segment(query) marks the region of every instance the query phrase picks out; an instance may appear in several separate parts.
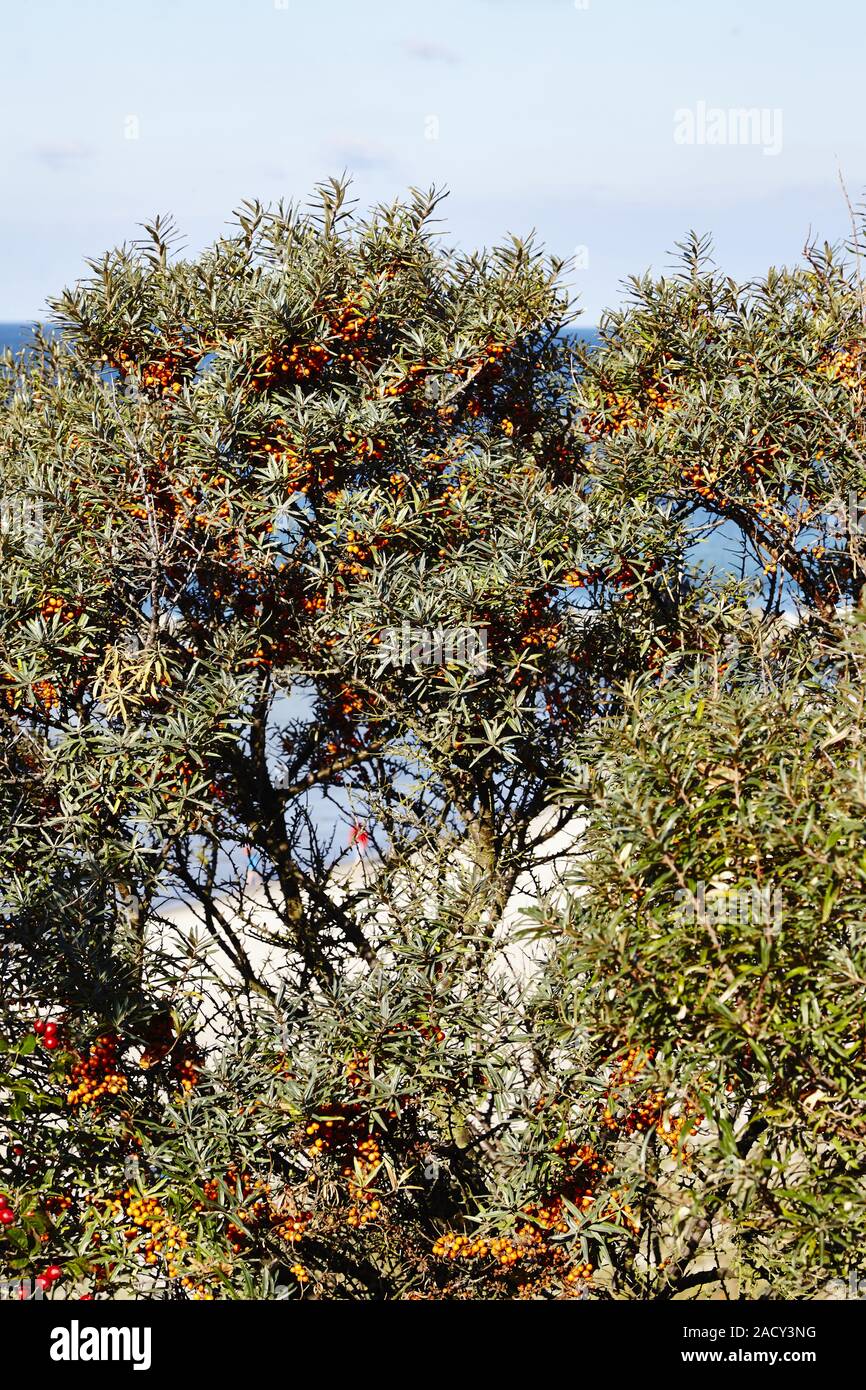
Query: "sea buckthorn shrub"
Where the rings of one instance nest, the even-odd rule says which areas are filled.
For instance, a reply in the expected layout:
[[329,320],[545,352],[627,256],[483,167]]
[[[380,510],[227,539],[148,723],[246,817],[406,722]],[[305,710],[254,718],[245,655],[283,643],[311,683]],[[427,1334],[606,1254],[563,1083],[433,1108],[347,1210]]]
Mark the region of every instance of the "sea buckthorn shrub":
[[564,992],[578,983],[565,957],[518,987],[497,972],[497,951],[489,939],[472,933],[456,943],[449,923],[411,910],[399,936],[371,970],[316,1001],[284,997],[280,1015],[200,1069],[193,1085],[186,1085],[169,1052],[154,1063],[152,1037],[164,1035],[164,1020],[133,1033],[102,1034],[85,1044],[81,1019],[19,1018],[4,1040],[2,1086],[11,1097],[2,1167],[9,1220],[1,1236],[6,1279],[32,1279],[51,1267],[53,1297],[304,1298],[380,1300],[585,1298],[608,1296],[618,1268],[630,1272],[643,1235],[638,1159],[651,1143],[665,1157],[684,1162],[683,1128],[692,1103],[672,1084],[647,1086],[644,1071],[653,1057],[636,1048],[605,1057],[588,1041],[582,1020],[563,1023]]
[[[623,677],[645,665],[646,643],[635,613],[681,642],[689,612],[674,601],[681,559],[661,523],[633,555],[614,524],[592,522],[574,431],[568,303],[558,262],[521,240],[468,256],[437,241],[435,192],[358,217],[340,183],[320,188],[310,208],[244,206],[232,232],[195,260],[174,255],[172,228],[157,220],[139,241],[103,256],[54,306],[58,337],[38,337],[28,357],[5,358],[0,453],[4,497],[26,499],[39,526],[4,529],[0,647],[0,714],[7,732],[15,828],[3,847],[9,917],[18,932],[52,933],[38,895],[52,884],[87,921],[100,972],[126,964],[125,989],[141,986],[144,938],[165,899],[180,896],[199,905],[210,941],[249,998],[269,989],[213,899],[237,890],[252,862],[278,906],[284,966],[323,984],[367,948],[352,911],[320,890],[324,872],[356,852],[346,833],[381,792],[411,784],[417,788],[413,813],[370,828],[372,853],[396,856],[426,823],[471,833],[482,874],[509,854],[516,872],[540,842],[535,824],[574,734]],[[592,574],[591,621],[573,620],[586,606],[571,579]],[[59,938],[53,954],[58,970],[82,973]],[[478,661],[454,653],[453,634],[469,633]],[[317,829],[322,814],[342,827],[335,845]]]
[[594,808],[562,947],[584,979],[585,1024],[596,1048],[642,1056],[649,1086],[675,1085],[689,1181],[679,1182],[649,1162],[639,1181],[647,1202],[641,1267],[648,1286],[795,1298],[816,1296],[856,1266],[866,1227],[866,1194],[862,1158],[866,1117],[864,797],[864,667],[866,635],[860,613],[841,641],[832,670],[814,655],[783,683],[741,683],[731,669],[714,682],[699,663],[659,689],[640,682],[626,692],[624,713],[605,729],[604,794]]
[[756,694],[743,625],[736,668],[702,657],[623,693],[624,713],[605,724],[596,785],[562,789],[593,810],[567,909],[552,899],[528,917],[545,948],[533,971],[514,980],[481,918],[455,924],[465,898],[448,896],[450,853],[443,848],[437,901],[429,897],[430,862],[405,864],[389,933],[371,967],[316,995],[284,993],[276,1010],[263,1002],[257,1027],[196,1065],[181,1019],[165,1012],[109,1030],[78,1014],[6,997],[1,1062],[5,1097],[3,1259],[8,1278],[46,1278],[54,1296],[295,1297],[336,1299],[645,1298],[715,1294],[806,1298],[821,1293],[855,1261],[864,1236],[863,1141],[863,639],[856,627],[830,671],[801,665],[802,652],[763,665],[769,689]]
[[[585,463],[594,480],[597,499],[621,515],[623,531],[632,535],[660,508],[693,561],[707,552],[707,538],[723,539],[752,578],[768,607],[787,599],[832,623],[835,608],[860,596],[864,574],[862,511],[865,336],[858,264],[832,247],[807,247],[802,266],[771,270],[763,280],[740,285],[714,266],[709,239],[692,235],[682,246],[677,270],[664,278],[634,277],[623,307],[602,320],[600,352],[584,353],[574,392]],[[734,568],[716,545],[708,551],[722,570]]]
[[[342,183],[329,184],[305,208],[243,206],[228,234],[196,258],[182,257],[165,222],[100,260],[54,304],[55,329],[1,365],[0,761],[0,1270],[63,1297],[450,1299],[656,1297],[733,1288],[808,1295],[841,1269],[860,1236],[857,997],[859,650],[843,610],[861,599],[862,319],[857,270],[828,250],[746,287],[718,275],[695,239],[673,278],[640,280],[591,353],[573,339],[562,265],[525,240],[466,255],[437,239],[435,192],[358,216]],[[728,885],[784,894],[780,934],[741,915],[720,934],[704,906]],[[588,817],[573,900],[555,892],[521,923],[512,902],[539,898],[579,816]]]

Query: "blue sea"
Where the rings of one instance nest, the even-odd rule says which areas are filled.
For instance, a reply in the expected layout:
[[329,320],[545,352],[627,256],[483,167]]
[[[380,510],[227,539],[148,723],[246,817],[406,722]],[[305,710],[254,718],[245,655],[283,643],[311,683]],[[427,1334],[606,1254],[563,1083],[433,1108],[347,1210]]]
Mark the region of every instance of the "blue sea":
[[[31,323],[22,323],[0,322],[0,352],[6,348],[11,348],[15,351],[20,350],[29,340],[35,325]],[[572,329],[574,335],[592,344],[598,343],[598,330],[594,327]]]
[[27,343],[35,325],[31,323],[8,323],[0,322],[0,351],[9,348],[17,351]]

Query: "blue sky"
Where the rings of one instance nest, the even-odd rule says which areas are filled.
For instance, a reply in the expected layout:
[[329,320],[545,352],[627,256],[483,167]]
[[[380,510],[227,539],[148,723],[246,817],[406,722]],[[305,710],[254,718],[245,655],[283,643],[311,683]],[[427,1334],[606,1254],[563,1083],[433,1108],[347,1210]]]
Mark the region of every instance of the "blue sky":
[[[669,264],[672,245],[692,227],[714,233],[719,263],[741,277],[796,258],[809,231],[832,240],[846,235],[849,219],[837,177],[840,167],[856,201],[866,188],[865,6],[858,0],[728,0],[367,0],[32,0],[6,8],[1,62],[6,120],[0,151],[0,321],[38,317],[46,297],[82,274],[83,259],[136,234],[136,225],[157,212],[172,212],[193,251],[217,234],[243,197],[304,199],[317,180],[348,167],[362,205],[393,197],[411,184],[449,186],[444,212],[451,237],[466,246],[533,229],[561,256],[582,248],[572,282],[590,324],[619,297],[625,275]],[[676,112],[696,112],[756,107],[780,115],[781,150],[767,155],[761,143],[677,143]]]

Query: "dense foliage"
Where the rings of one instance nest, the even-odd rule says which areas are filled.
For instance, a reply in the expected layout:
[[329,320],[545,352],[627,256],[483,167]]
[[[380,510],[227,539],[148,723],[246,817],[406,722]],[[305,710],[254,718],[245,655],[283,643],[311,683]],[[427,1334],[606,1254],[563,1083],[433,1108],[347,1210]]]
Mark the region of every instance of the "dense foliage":
[[467,257],[437,236],[435,193],[357,218],[341,185],[329,184],[307,209],[244,207],[234,232],[194,261],[175,254],[165,223],[100,261],[53,306],[58,329],[3,366],[0,455],[4,517],[0,579],[0,720],[3,728],[0,1028],[0,1265],[11,1284],[36,1276],[58,1296],[423,1298],[662,1297],[717,1291],[810,1297],[849,1269],[863,1240],[863,652],[860,626],[864,320],[857,268],[829,250],[742,287],[714,271],[706,244],[689,240],[676,276],[639,282],[592,349],[573,336],[562,266],[520,240]]

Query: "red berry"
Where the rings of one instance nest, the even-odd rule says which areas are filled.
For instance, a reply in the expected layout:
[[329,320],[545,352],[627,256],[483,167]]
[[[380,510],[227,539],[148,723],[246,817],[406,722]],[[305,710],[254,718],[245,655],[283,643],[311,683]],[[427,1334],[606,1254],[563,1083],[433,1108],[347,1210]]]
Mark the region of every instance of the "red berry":
[[46,1025],[45,1021],[41,1019],[37,1019],[33,1025],[33,1030],[38,1036],[46,1031]]
[[56,1281],[62,1277],[62,1269],[55,1264],[50,1266],[49,1266],[45,1272],[45,1277],[52,1281]]
[[38,1287],[43,1290],[47,1290],[50,1289],[52,1281],[45,1275],[39,1275],[35,1282]]
[[0,1193],[0,1210],[9,1206],[9,1201],[8,1196],[4,1193]]
[[58,1031],[58,1025],[54,1022],[49,1021],[45,1025],[45,1031],[46,1035],[51,1036],[55,1035]]
[[53,1050],[59,1046],[59,1039],[55,1036],[46,1036],[44,1043],[44,1047],[49,1050]]
[[0,1223],[7,1225],[12,1224],[15,1220],[14,1214],[7,1206],[0,1211]]

